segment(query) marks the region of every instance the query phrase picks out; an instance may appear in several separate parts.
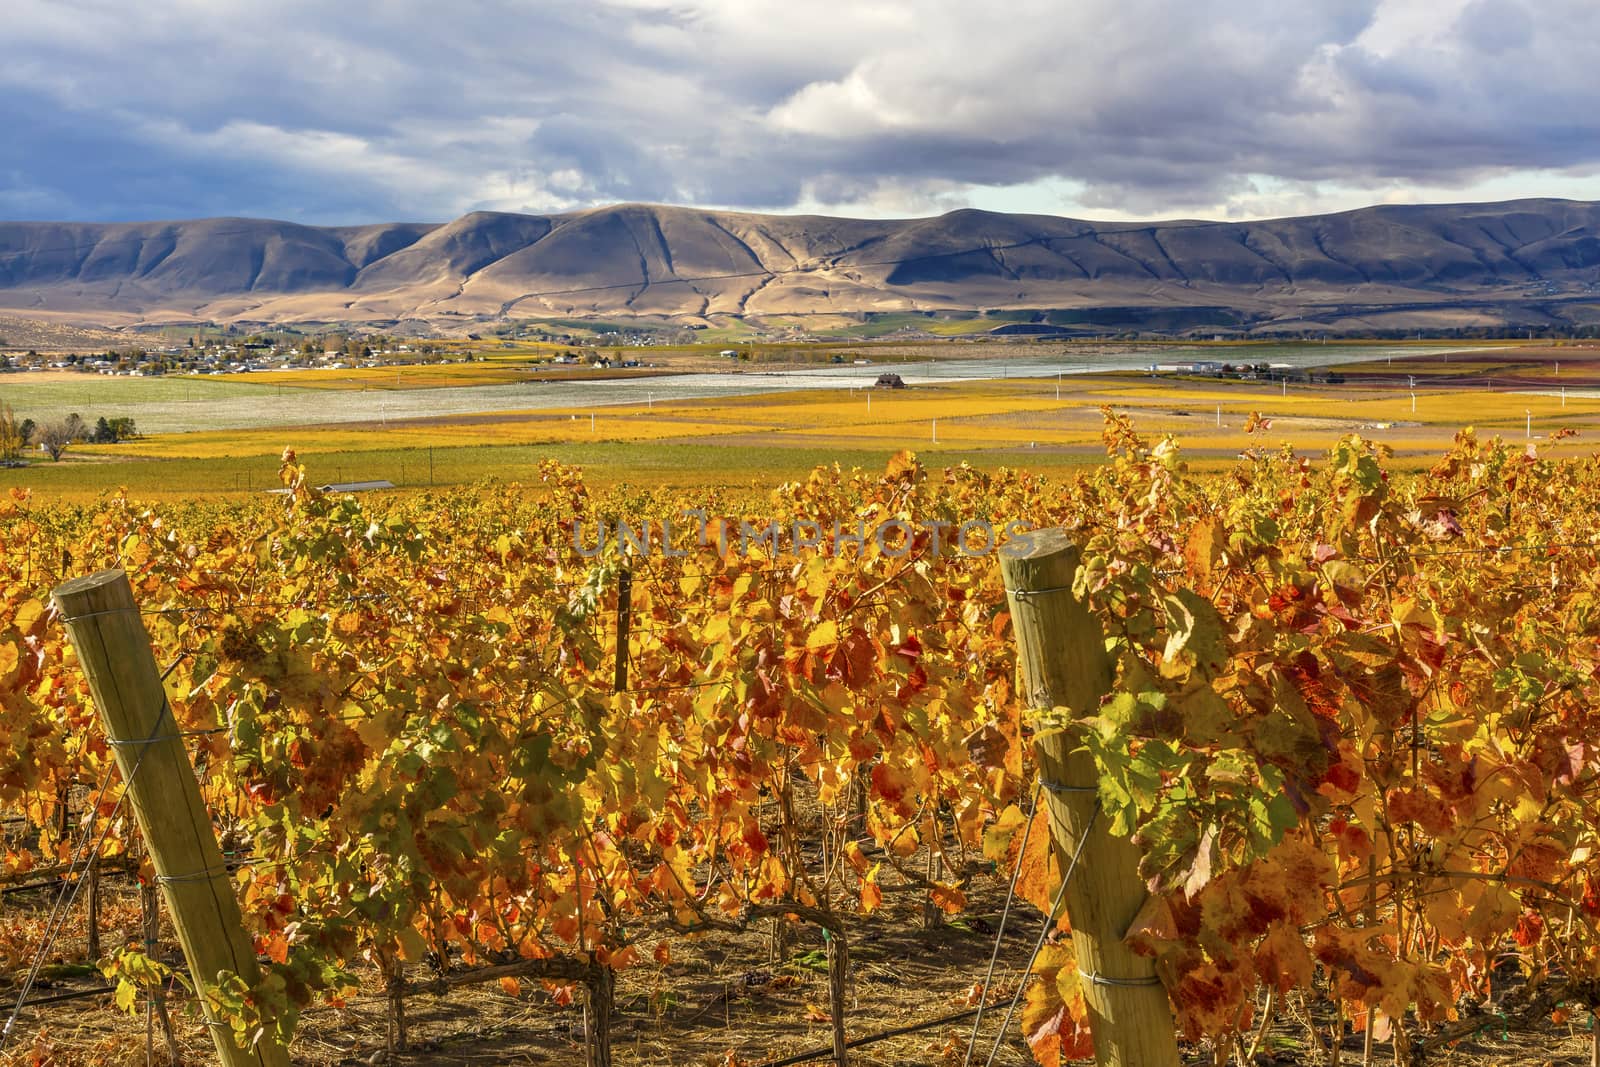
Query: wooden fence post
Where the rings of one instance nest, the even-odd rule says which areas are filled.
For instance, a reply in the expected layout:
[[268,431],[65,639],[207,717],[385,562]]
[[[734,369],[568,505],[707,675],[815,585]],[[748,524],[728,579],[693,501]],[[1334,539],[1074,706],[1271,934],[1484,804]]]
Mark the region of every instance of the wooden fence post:
[[[1129,839],[1110,835],[1107,820],[1095,817],[1098,774],[1093,758],[1079,744],[1074,730],[1042,735],[1035,744],[1037,763],[1056,853],[1064,870],[1087,830],[1078,867],[1064,895],[1096,1053],[1100,1067],[1177,1067],[1179,1061],[1171,1004],[1150,959],[1133,954],[1123,937],[1147,898],[1147,888],[1138,873],[1139,852]],[[1028,544],[1002,555],[1001,567],[1018,648],[1023,698],[1029,708],[1067,707],[1080,715],[1090,713],[1113,687],[1114,673],[1098,622],[1072,592],[1081,552],[1064,529],[1031,532]]]
[[[126,575],[118,569],[69,580],[53,593],[97,706],[127,790],[128,799],[150,855],[191,974],[197,985],[215,986],[219,971],[230,971],[253,983],[259,975],[256,957],[186,749],[168,705],[162,680]],[[289,1067],[286,1049],[267,1034],[247,1050],[235,1044],[232,1028],[213,1020],[202,996],[210,1030],[223,1067]]]

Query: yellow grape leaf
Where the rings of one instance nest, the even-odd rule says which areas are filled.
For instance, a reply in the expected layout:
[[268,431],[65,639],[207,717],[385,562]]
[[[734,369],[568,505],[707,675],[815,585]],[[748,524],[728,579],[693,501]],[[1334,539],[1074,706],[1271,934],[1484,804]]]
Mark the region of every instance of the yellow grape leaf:
[[514,977],[502,977],[499,981],[500,988],[509,996],[514,997],[520,996],[521,990],[519,981]]
[[868,880],[861,883],[860,888],[861,906],[863,914],[869,914],[881,907],[883,898],[882,888],[875,880],[878,868],[875,866]]
[[[362,720],[355,725],[356,733],[369,748],[376,752],[382,752],[387,749],[394,735],[393,713],[383,712],[373,717]],[[352,714],[358,711],[353,705],[347,708],[347,714]]]
[[826,559],[820,556],[815,556],[807,562],[803,574],[804,590],[813,600],[820,599],[826,592],[829,585],[829,573]]
[[29,599],[20,604],[15,610],[13,623],[18,631],[24,634],[30,633],[43,614],[45,606],[37,599]]
[[421,934],[413,927],[408,926],[396,933],[402,959],[408,962],[419,962],[427,952],[427,943]]
[[124,978],[118,981],[114,995],[115,1006],[120,1010],[127,1013],[132,1012],[138,1000],[138,990],[135,984]]
[[838,645],[838,631],[836,623],[830,620],[821,623],[813,629],[807,639],[807,650],[813,652],[829,650]]
[[1027,821],[1027,817],[1018,806],[1013,804],[1006,807],[984,833],[982,847],[985,858],[994,863],[1009,865],[1009,860],[1017,840],[1016,835]]
[[1222,550],[1226,545],[1226,533],[1220,520],[1214,518],[1194,524],[1184,551],[1185,558],[1200,581],[1208,582],[1212,581],[1212,570],[1220,562]]
[[886,476],[892,478],[908,477],[913,480],[919,480],[922,468],[916,457],[915,453],[909,450],[903,450],[894,455],[887,464],[886,471]]

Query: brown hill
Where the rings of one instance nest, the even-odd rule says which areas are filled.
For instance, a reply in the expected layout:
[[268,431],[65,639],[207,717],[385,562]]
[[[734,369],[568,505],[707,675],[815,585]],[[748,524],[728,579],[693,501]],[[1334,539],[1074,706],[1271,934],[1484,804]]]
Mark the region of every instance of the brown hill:
[[413,318],[460,322],[462,317],[644,316],[715,322],[722,317],[986,309],[1062,309],[1052,320],[1107,326],[1371,329],[1458,325],[1554,325],[1600,322],[1600,204],[1527,199],[1488,205],[1386,206],[1330,215],[1251,222],[1095,223],[1056,217],[961,210],[934,219],[872,220],[750,214],[631,204],[545,217],[477,211],[444,225],[404,224],[326,228],[247,218],[116,224],[0,223],[0,307],[18,314],[106,322],[216,320],[361,322]]

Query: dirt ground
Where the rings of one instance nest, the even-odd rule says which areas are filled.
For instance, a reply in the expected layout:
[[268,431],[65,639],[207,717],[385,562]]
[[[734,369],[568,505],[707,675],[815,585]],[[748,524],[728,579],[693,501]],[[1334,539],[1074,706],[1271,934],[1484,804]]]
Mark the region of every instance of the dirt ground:
[[[829,1039],[824,943],[815,928],[792,926],[793,941],[780,962],[772,960],[770,928],[764,923],[744,934],[673,939],[671,963],[638,966],[620,975],[612,1034],[616,1063],[629,1066],[761,1067],[814,1049],[825,1064]],[[493,984],[461,990],[444,999],[423,993],[406,999],[407,1050],[387,1052],[388,1006],[380,996],[358,996],[342,1008],[314,1007],[301,1020],[292,1056],[297,1067],[342,1067],[376,1063],[413,1067],[487,1067],[504,1064],[583,1065],[583,1007],[559,1007],[532,981],[514,998]],[[970,1010],[969,990],[982,979],[994,942],[1006,885],[992,875],[978,875],[969,886],[970,911],[925,930],[917,892],[891,894],[879,914],[852,922],[848,1034],[852,1040]],[[0,1064],[33,1064],[32,1048],[54,1049],[54,1066],[147,1063],[144,1011],[124,1016],[105,997],[24,1010],[12,1046]],[[1518,1065],[1577,1067],[1591,1063],[1587,1016],[1579,1012],[1570,1023],[1521,1034],[1489,1030],[1433,1062],[1461,1066]],[[855,1049],[850,1062],[873,1067],[962,1064],[973,1022],[967,1017]],[[1014,910],[1004,933],[996,976],[972,1062],[988,1063],[998,1026],[1043,921],[1026,905]],[[1301,1004],[1277,1013],[1253,1065],[1327,1064],[1327,1006],[1313,1006],[1321,1036],[1312,1040]],[[193,1014],[179,1011],[174,1018],[184,1063],[212,1063],[207,1034]],[[126,880],[107,884],[105,944],[132,933]],[[1013,1067],[1032,1063],[1013,1021],[991,1064]],[[96,980],[81,967],[74,974],[43,982],[31,995],[34,999],[94,986]],[[55,964],[68,965],[83,958],[82,935],[62,941]],[[1347,1065],[1361,1064],[1362,1034],[1347,1033],[1339,1059]],[[169,1065],[164,1038],[154,1027],[148,1063]],[[26,902],[8,901],[0,921],[19,921],[31,910]],[[1185,1047],[1186,1064],[1215,1063],[1210,1048]],[[1380,1043],[1374,1063],[1393,1063],[1392,1046]],[[0,1003],[15,993],[0,988]]]

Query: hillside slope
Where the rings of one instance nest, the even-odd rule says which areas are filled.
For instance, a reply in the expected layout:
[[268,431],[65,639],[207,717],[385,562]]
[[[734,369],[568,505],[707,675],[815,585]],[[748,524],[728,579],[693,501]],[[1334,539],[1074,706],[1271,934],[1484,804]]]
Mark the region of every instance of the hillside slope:
[[443,225],[405,224],[323,228],[251,218],[116,224],[0,223],[0,307],[17,314],[107,322],[215,320],[372,322],[412,318],[446,322],[506,316],[654,316],[716,322],[720,317],[991,309],[1081,309],[1067,318],[1087,324],[1142,321],[1268,329],[1305,325],[1340,329],[1485,324],[1534,325],[1600,321],[1600,204],[1553,199],[1478,205],[1376,207],[1332,215],[1247,222],[1096,223],[1063,218],[963,210],[935,218],[892,220],[763,215],[632,204],[547,216],[476,212]]

